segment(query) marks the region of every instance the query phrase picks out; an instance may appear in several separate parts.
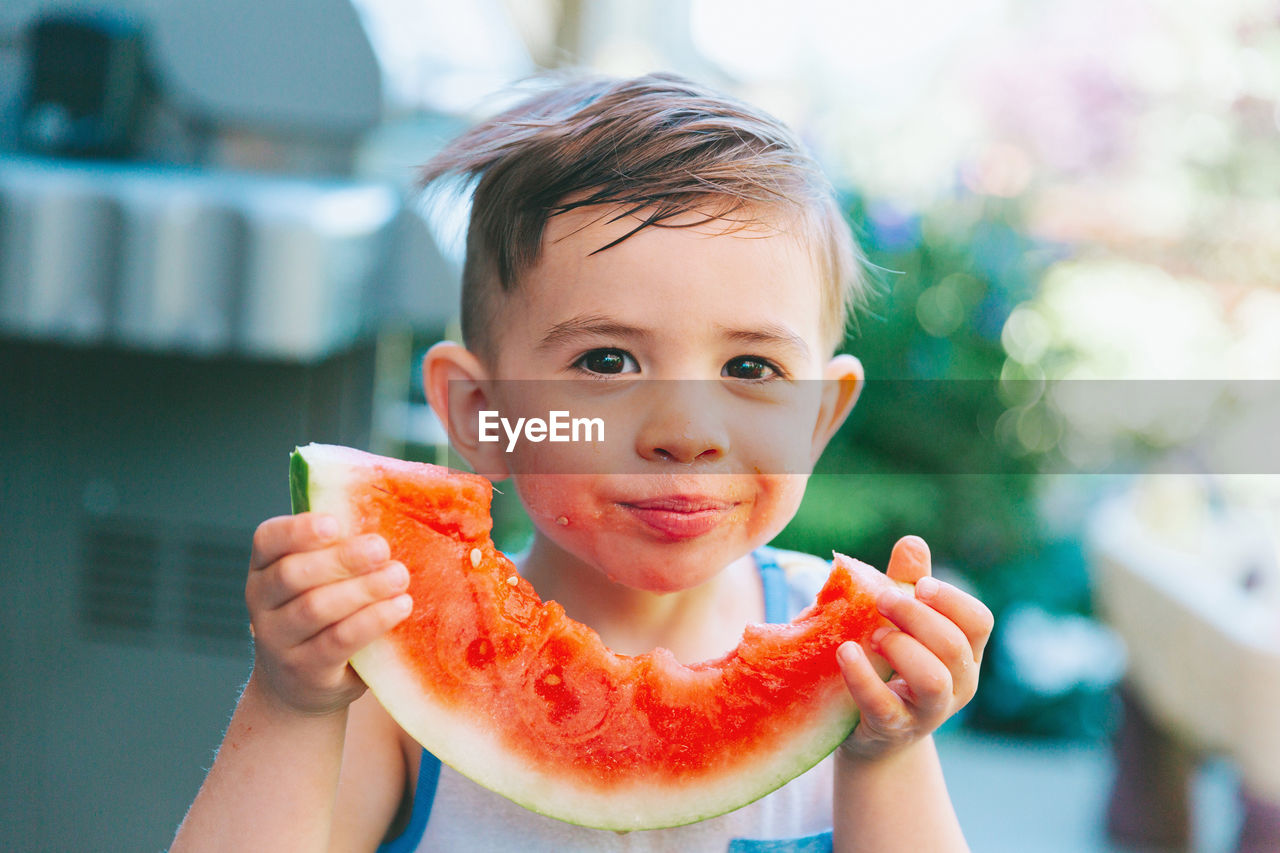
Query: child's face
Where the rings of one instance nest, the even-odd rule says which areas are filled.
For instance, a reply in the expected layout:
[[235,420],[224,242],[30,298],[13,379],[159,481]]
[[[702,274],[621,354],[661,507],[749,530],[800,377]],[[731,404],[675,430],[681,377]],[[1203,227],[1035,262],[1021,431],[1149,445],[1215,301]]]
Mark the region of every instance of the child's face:
[[813,462],[854,401],[861,378],[860,366],[849,355],[830,359],[821,334],[820,283],[811,257],[794,237],[761,227],[730,232],[719,222],[689,227],[648,227],[603,252],[593,253],[636,226],[632,216],[611,224],[595,209],[554,217],[549,221],[541,257],[497,310],[494,353],[483,382],[488,407],[506,416],[547,417],[552,410],[602,418],[606,442],[520,442],[508,453],[506,436],[498,444],[462,441],[478,471],[511,476],[540,536],[622,584],[657,592],[692,588],[777,534],[796,512]]

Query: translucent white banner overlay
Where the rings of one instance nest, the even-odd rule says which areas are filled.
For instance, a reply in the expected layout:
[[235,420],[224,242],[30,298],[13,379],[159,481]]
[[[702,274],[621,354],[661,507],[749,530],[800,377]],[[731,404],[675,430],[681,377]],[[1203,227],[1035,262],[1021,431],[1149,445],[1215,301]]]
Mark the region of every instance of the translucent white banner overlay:
[[509,473],[663,473],[751,474],[858,473],[966,474],[1102,473],[1280,474],[1280,380],[868,380],[859,391],[852,413],[832,436],[832,417],[849,387],[819,380],[653,380],[612,377],[599,379],[496,381],[479,387],[453,382],[450,389],[450,451],[482,468],[497,466]]

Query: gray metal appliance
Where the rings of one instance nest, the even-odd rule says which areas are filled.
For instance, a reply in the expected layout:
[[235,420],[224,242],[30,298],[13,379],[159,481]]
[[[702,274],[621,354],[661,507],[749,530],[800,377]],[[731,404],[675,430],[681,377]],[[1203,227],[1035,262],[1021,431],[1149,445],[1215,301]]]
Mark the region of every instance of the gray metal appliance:
[[[110,5],[138,24],[127,29],[129,68],[147,68],[129,141],[99,126],[83,137],[59,135],[79,113],[58,106],[57,84],[33,101],[20,87],[31,24],[46,12],[79,15],[89,4],[12,0],[0,9],[0,602],[0,739],[0,847],[11,851],[163,849],[202,780],[251,663],[242,590],[253,529],[263,518],[288,511],[287,457],[294,444],[315,440],[394,451],[407,419],[422,416],[409,402],[408,333],[443,329],[457,310],[457,275],[400,182],[358,170],[370,137],[388,129],[387,65],[362,23],[367,13],[346,0],[201,3],[131,0]],[[112,140],[102,151],[129,152],[113,161],[63,157],[56,146],[73,139]],[[74,27],[44,31],[54,42]]]

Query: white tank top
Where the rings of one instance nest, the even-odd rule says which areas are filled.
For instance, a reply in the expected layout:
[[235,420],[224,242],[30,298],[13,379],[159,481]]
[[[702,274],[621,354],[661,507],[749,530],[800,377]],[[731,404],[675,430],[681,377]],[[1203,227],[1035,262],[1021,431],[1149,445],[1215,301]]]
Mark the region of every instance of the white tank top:
[[[442,853],[501,853],[505,851],[560,853],[579,851],[594,853],[697,853],[702,850],[733,853],[824,853],[831,850],[832,763],[830,758],[771,794],[734,812],[682,827],[621,833],[580,827],[535,813],[481,787],[424,751],[410,822],[404,833],[378,848],[385,853],[410,853],[414,851],[438,851]],[[811,603],[827,576],[830,565],[811,556],[763,548],[755,554],[764,587],[767,622],[787,621]]]

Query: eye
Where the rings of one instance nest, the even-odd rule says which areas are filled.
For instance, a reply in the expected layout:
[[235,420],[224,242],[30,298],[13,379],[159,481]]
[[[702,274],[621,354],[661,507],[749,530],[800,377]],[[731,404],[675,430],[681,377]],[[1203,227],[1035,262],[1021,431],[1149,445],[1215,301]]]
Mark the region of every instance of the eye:
[[574,367],[593,374],[602,375],[614,375],[639,372],[639,367],[634,357],[624,350],[613,348],[601,348],[591,350],[583,354],[573,363]]
[[721,375],[728,378],[757,381],[778,378],[785,378],[783,372],[769,360],[754,356],[738,356],[725,363]]

